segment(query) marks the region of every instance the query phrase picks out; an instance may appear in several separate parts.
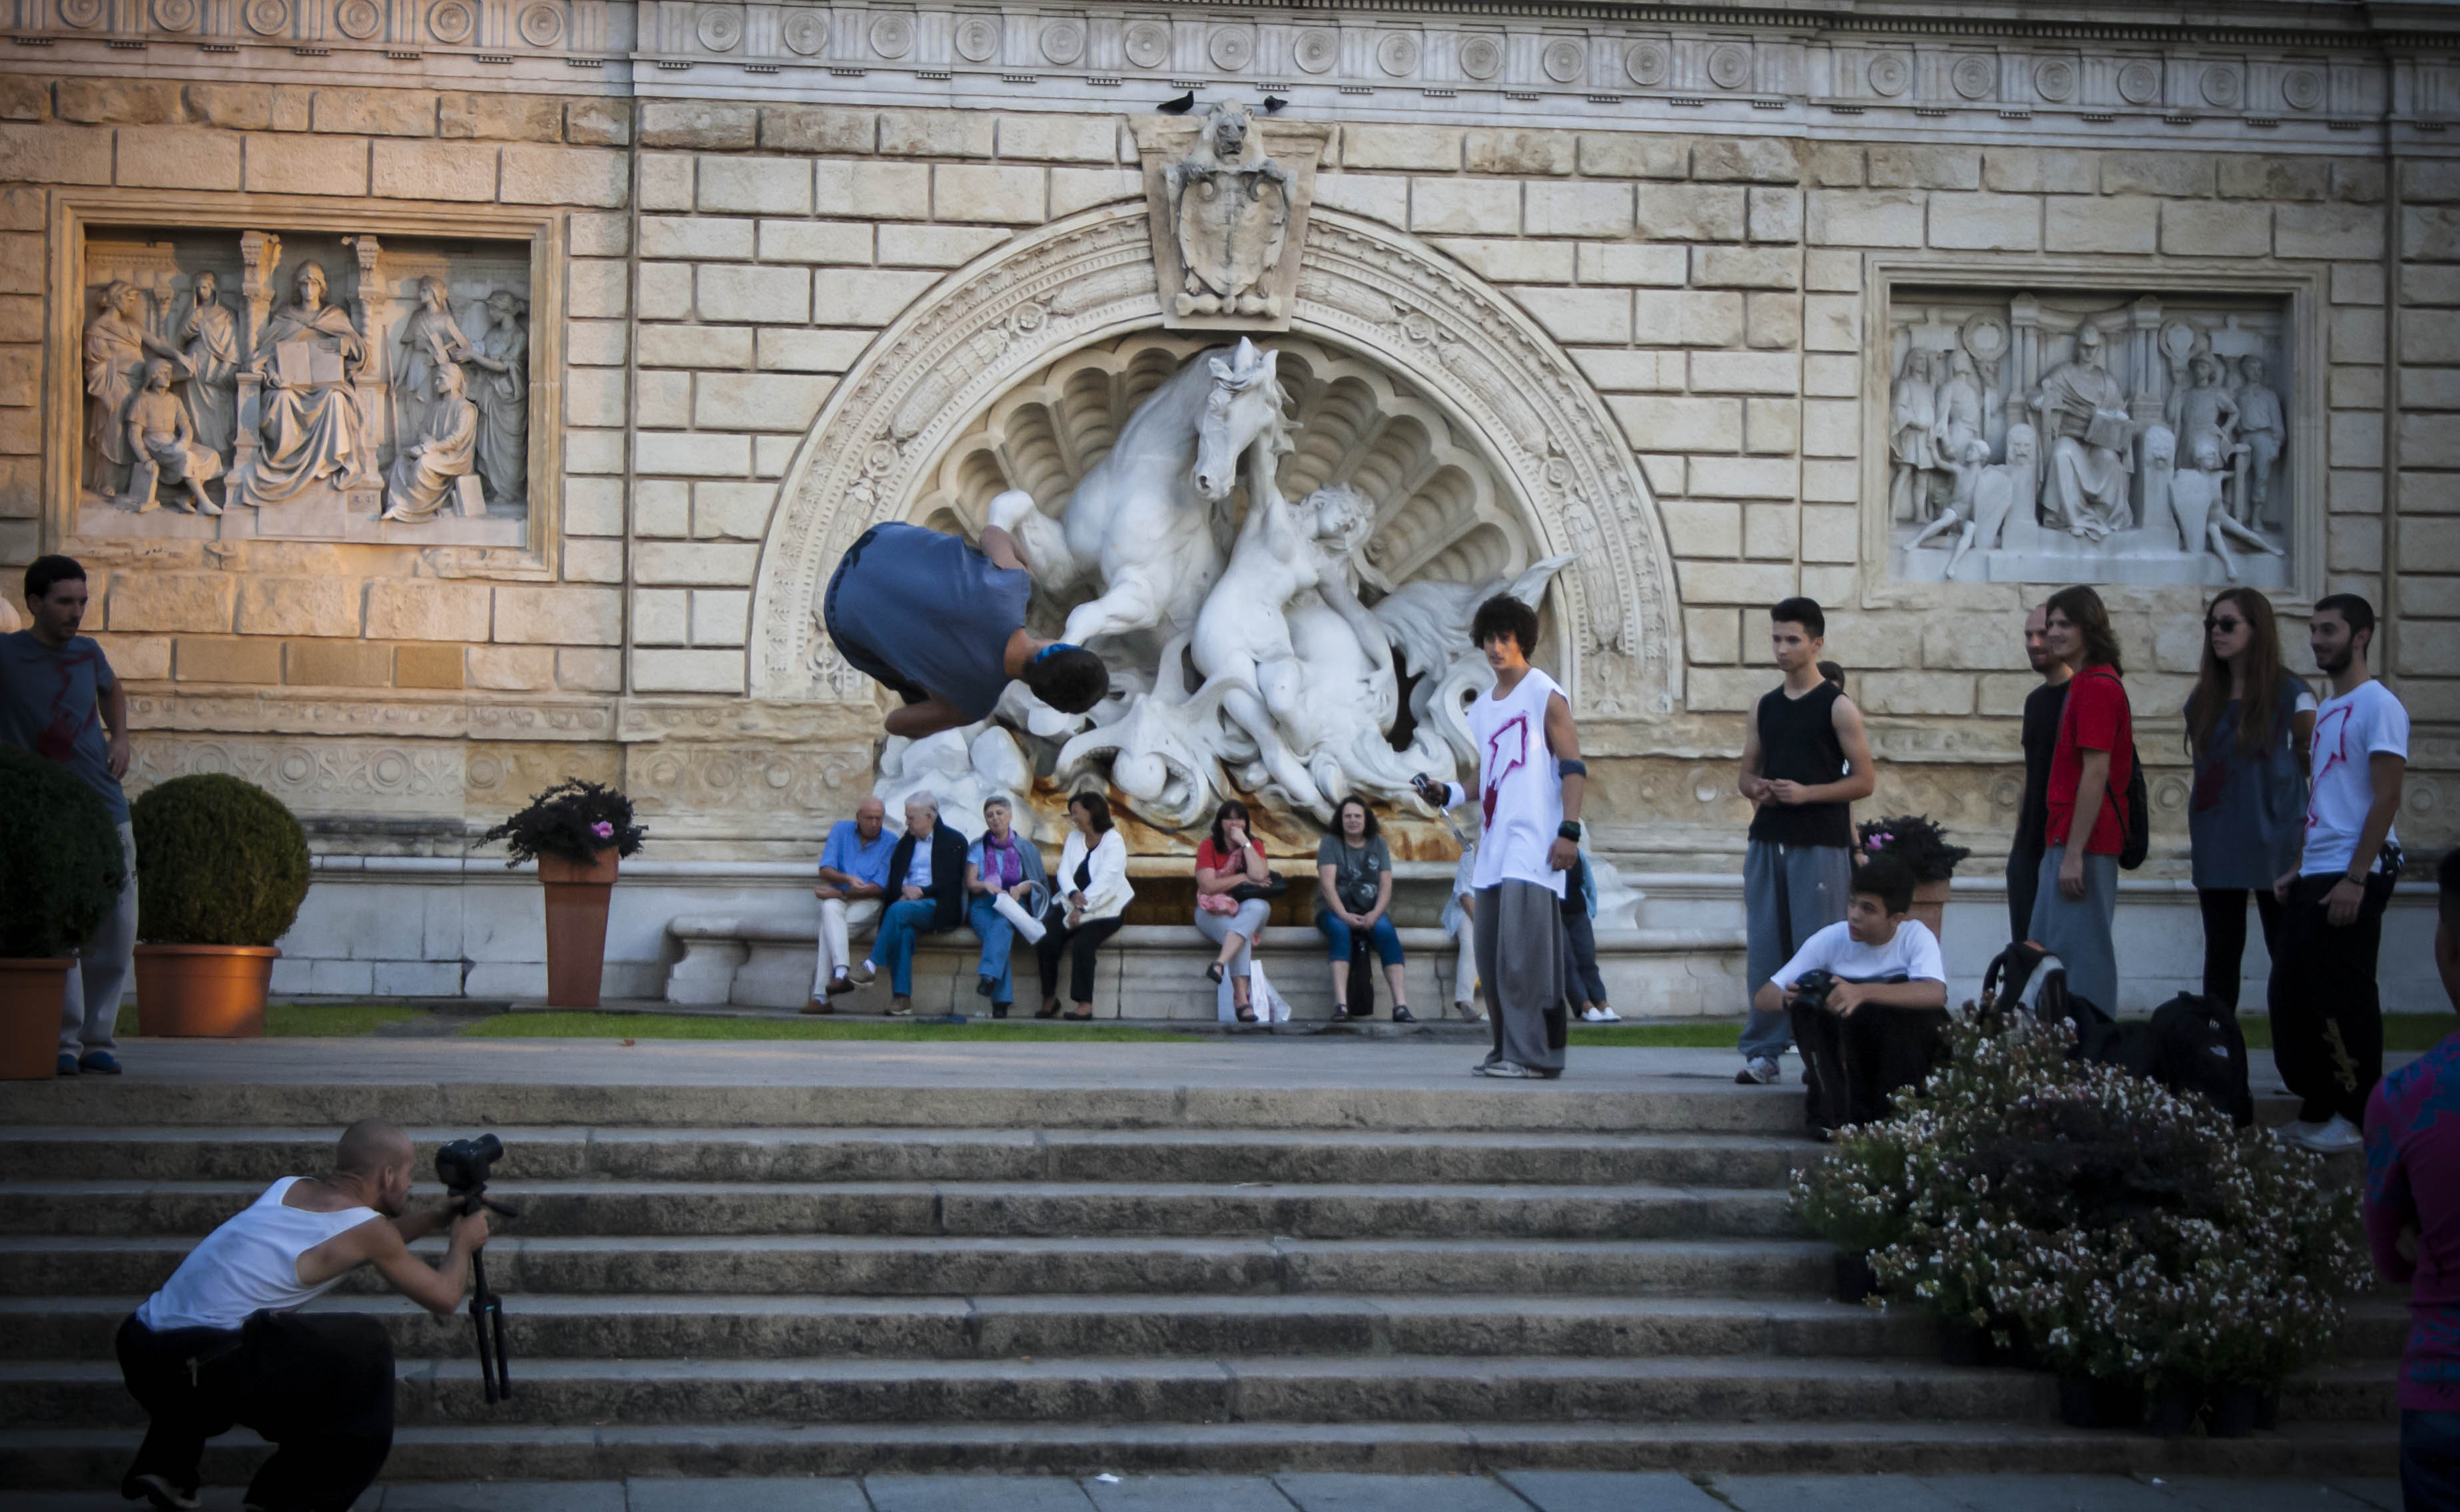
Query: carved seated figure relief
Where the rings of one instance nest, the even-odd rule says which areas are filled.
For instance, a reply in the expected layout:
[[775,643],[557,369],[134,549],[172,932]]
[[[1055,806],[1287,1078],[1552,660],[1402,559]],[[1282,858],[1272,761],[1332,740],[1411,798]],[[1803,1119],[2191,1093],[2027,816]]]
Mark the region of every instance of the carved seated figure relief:
[[374,452],[369,442],[356,387],[368,356],[367,345],[344,309],[327,302],[328,280],[321,266],[309,261],[294,274],[291,302],[273,312],[251,355],[246,371],[260,382],[257,455],[232,480],[234,500],[260,509],[290,502],[323,480],[345,492],[369,487],[374,482]]
[[466,397],[463,368],[448,362],[433,368],[430,381],[434,403],[425,409],[422,433],[403,445],[391,468],[384,520],[422,520],[436,514],[450,497],[457,494],[464,514],[484,514],[483,498],[478,495],[475,471],[480,422],[477,408]]
[[174,365],[167,359],[154,358],[144,365],[142,388],[129,398],[125,410],[125,447],[133,459],[126,506],[140,514],[159,507],[158,489],[166,482],[184,491],[170,500],[175,508],[209,516],[223,513],[203,492],[201,484],[222,474],[220,454],[199,443],[188,407],[169,392]]
[[91,453],[87,488],[95,493],[117,497],[127,489],[130,471],[137,458],[127,440],[126,413],[130,401],[143,387],[149,355],[178,364],[180,350],[147,331],[143,317],[145,292],[131,284],[114,281],[104,289],[99,309],[84,327],[82,346],[87,401],[86,434]]
[[1885,397],[1866,397],[1873,427],[1887,436],[1890,494],[1884,510],[1898,576],[1915,580],[2216,585],[2243,578],[2269,589],[2296,583],[2286,565],[2296,539],[2296,475],[2279,467],[2289,429],[2284,399],[2271,384],[2294,347],[2289,301],[2176,292],[2120,297],[2098,291],[1994,292],[1965,287],[1892,287],[1889,338],[1898,367]]

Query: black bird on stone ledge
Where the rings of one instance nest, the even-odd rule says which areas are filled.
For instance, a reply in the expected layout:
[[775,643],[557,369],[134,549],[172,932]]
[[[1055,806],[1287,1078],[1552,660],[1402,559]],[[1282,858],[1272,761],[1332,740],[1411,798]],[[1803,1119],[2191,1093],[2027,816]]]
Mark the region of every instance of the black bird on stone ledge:
[[1196,94],[1192,91],[1173,99],[1162,103],[1156,107],[1158,113],[1174,115],[1185,114],[1192,110],[1196,103]]
[[1264,113],[1269,116],[1277,113],[1285,107],[1288,102],[1284,97],[1267,95],[1263,98],[1262,103]]

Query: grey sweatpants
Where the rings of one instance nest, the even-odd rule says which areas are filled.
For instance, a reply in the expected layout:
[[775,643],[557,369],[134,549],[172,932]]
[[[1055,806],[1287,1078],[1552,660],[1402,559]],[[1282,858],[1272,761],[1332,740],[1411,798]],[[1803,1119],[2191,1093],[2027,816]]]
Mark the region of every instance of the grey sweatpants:
[[59,1053],[70,1057],[116,1049],[115,1026],[131,964],[138,915],[138,890],[131,824],[123,822],[117,827],[126,870],[123,890],[99,929],[78,953],[76,966],[66,976],[62,1005]]
[[1495,1060],[1512,1061],[1535,1070],[1559,1073],[1564,1066],[1567,1027],[1564,998],[1566,965],[1559,898],[1552,890],[1525,881],[1510,879],[1476,892],[1474,933],[1477,970],[1493,1027]]
[[1844,847],[1789,846],[1754,841],[1748,845],[1745,871],[1745,900],[1747,914],[1747,1021],[1738,1045],[1744,1060],[1777,1060],[1792,1042],[1790,1019],[1783,1009],[1766,1015],[1750,1006],[1759,991],[1815,932],[1846,917],[1853,869],[1852,851]]
[[2116,855],[2086,853],[2082,869],[2086,896],[2080,900],[2068,899],[2059,887],[2058,876],[2067,847],[2051,847],[2041,859],[2029,939],[2059,957],[2066,970],[2068,994],[2087,998],[2106,1014],[2117,1014],[2118,973],[2112,938],[2119,864]]

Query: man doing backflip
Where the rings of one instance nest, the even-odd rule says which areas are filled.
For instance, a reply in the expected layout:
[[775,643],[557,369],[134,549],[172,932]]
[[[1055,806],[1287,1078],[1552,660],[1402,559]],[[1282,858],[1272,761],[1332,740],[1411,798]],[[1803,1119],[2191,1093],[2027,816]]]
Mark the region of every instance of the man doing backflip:
[[[1497,679],[1494,689],[1474,702],[1467,718],[1480,752],[1480,824],[1474,878],[1475,960],[1494,1028],[1494,1052],[1473,1073],[1502,1078],[1555,1078],[1562,1072],[1567,1036],[1565,943],[1560,914],[1567,872],[1578,862],[1585,772],[1567,699],[1556,682],[1527,662],[1539,634],[1536,610],[1509,595],[1498,595],[1478,607],[1471,630]],[[1446,809],[1469,801],[1460,784],[1438,784],[1422,775],[1415,782],[1421,799]]]
[[979,551],[954,535],[900,523],[882,523],[868,530],[848,549],[829,582],[824,598],[825,628],[848,663],[901,695],[906,705],[887,716],[887,733],[916,739],[987,718],[1011,680],[1019,680],[1050,707],[1074,715],[1091,709],[1109,691],[1108,670],[1097,655],[1081,647],[1033,637],[1024,627],[1032,584],[1021,548],[1007,530],[987,525]]

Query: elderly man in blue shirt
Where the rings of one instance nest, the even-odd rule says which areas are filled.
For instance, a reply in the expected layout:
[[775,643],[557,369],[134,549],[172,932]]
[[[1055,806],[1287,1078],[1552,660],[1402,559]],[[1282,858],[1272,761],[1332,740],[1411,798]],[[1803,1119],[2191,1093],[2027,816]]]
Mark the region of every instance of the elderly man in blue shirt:
[[820,858],[815,894],[820,900],[816,979],[803,1014],[823,1015],[834,1012],[831,999],[868,982],[872,974],[867,969],[859,979],[853,976],[849,937],[851,927],[877,919],[883,905],[889,863],[899,838],[884,829],[884,805],[878,797],[864,798],[852,820],[840,820],[833,827]]

